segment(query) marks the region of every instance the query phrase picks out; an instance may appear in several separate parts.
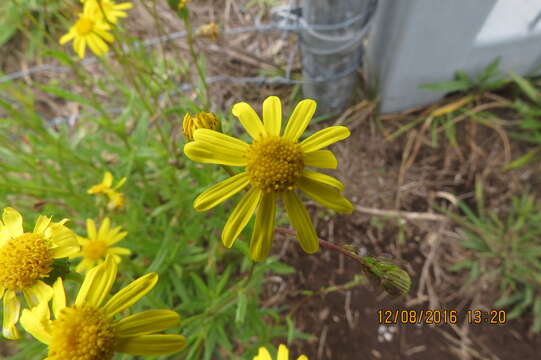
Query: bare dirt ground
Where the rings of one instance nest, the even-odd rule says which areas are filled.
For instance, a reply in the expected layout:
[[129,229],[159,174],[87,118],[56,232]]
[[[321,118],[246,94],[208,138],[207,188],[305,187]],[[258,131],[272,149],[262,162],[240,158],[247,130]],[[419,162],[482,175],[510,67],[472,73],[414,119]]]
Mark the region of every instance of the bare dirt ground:
[[[300,254],[296,245],[290,246],[283,260],[302,271],[286,279],[286,289],[296,289],[284,297],[283,302],[291,307],[297,324],[302,330],[317,335],[313,341],[298,344],[297,349],[306,353],[312,359],[538,359],[541,346],[541,335],[529,332],[531,321],[528,314],[503,325],[487,324],[468,324],[467,309],[488,310],[498,296],[489,285],[464,286],[467,274],[449,271],[450,266],[467,255],[457,244],[458,236],[453,225],[434,210],[434,206],[453,208],[452,202],[457,199],[472,203],[476,178],[483,183],[488,208],[504,207],[511,196],[527,191],[539,194],[539,164],[503,173],[502,166],[521,152],[521,144],[511,142],[509,149],[501,143],[509,140],[499,132],[470,123],[461,124],[458,134],[459,147],[443,143],[436,149],[429,147],[419,128],[391,142],[385,136],[393,127],[379,128],[378,123],[395,119],[399,122],[408,116],[404,114],[390,114],[378,119],[369,104],[362,102],[354,106],[347,122],[352,131],[352,136],[334,147],[339,156],[339,178],[346,184],[346,193],[358,208],[352,215],[333,217],[318,224],[320,238],[340,244],[353,244],[370,255],[390,254],[412,276],[413,284],[410,293],[404,298],[391,298],[377,287],[366,285],[330,292],[320,290],[345,284],[361,271],[358,265],[326,249],[314,256],[307,257]],[[430,309],[456,310],[459,318],[457,324],[425,325],[381,325],[377,312],[382,309],[402,310],[407,309],[425,310]],[[420,141],[415,161],[411,161],[411,144]],[[316,296],[299,296],[299,288],[316,291]],[[417,116],[430,107],[415,112]]]

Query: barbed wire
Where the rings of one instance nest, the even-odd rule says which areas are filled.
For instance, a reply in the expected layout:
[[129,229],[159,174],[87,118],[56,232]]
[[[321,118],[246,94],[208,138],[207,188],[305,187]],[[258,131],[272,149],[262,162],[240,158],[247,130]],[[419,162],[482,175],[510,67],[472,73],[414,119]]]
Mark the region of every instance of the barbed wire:
[[[294,59],[301,45],[302,39],[301,35],[306,34],[321,42],[321,46],[307,46],[305,42],[302,43],[303,51],[307,51],[317,55],[329,55],[360,46],[369,29],[369,20],[374,9],[370,9],[367,13],[361,13],[342,22],[333,24],[309,24],[302,17],[302,8],[298,6],[292,6],[291,0],[288,5],[279,6],[271,9],[271,23],[261,24],[260,19],[256,18],[253,26],[246,26],[223,30],[222,35],[234,35],[249,32],[259,32],[282,31],[286,37],[291,32],[298,34],[301,39],[289,54],[286,65],[285,76],[263,77],[265,76],[244,77],[225,75],[208,76],[205,81],[210,84],[225,81],[233,83],[249,83],[261,85],[279,84],[284,85],[294,85],[310,83],[318,83],[338,80],[356,72],[359,64],[355,64],[329,77],[315,76],[308,79],[291,79]],[[46,71],[56,73],[63,73],[70,72],[71,68],[50,64],[44,64],[8,74],[0,78],[0,83],[16,80],[37,73]],[[135,44],[134,49],[124,48],[127,52],[136,50],[141,46],[146,47],[187,37],[187,31],[178,31],[144,40]],[[73,124],[79,115],[72,115],[68,117],[58,117],[50,118],[42,114],[43,118],[51,125],[58,125],[62,123]],[[177,83],[175,89],[160,96],[159,101],[163,100],[165,96],[191,90],[197,86],[190,83]],[[83,59],[78,62],[84,67],[98,62],[100,58],[94,56]],[[363,26],[358,31],[347,31],[347,37],[343,31],[358,22],[362,22]],[[110,114],[119,114],[124,111],[124,107],[112,107],[107,109]],[[0,97],[14,104],[19,102],[1,95]],[[325,45],[330,43],[335,45],[324,49]]]
[[[366,21],[367,14],[363,13],[339,23],[328,25],[308,24],[297,11],[300,8],[293,8],[289,4],[271,9],[271,14],[274,21],[268,24],[260,24],[258,18],[253,26],[239,27],[223,31],[223,35],[231,35],[248,32],[259,31],[257,32],[279,31],[301,33],[305,31],[317,39],[340,43],[337,47],[325,50],[304,46],[303,50],[307,50],[317,55],[329,55],[360,45],[369,28],[368,23],[359,31],[353,32],[348,36],[329,36],[322,31],[340,30],[344,29],[362,20]],[[295,80],[290,78],[293,59],[297,52],[297,47],[288,58],[286,73],[286,77],[235,77],[223,75],[209,78],[209,82],[223,81],[227,80],[233,82],[245,82],[265,84],[298,84],[330,81],[341,78],[356,71],[357,65],[332,77],[323,78],[319,77],[309,79]],[[45,71],[56,73],[65,73],[71,70],[67,67],[50,64],[45,64],[32,67],[28,69],[15,72],[0,77],[0,83],[16,80],[33,74]],[[152,46],[167,41],[183,38],[187,36],[187,31],[179,31],[145,40],[140,44],[145,47]],[[98,62],[98,58],[94,56],[79,61],[84,66]]]

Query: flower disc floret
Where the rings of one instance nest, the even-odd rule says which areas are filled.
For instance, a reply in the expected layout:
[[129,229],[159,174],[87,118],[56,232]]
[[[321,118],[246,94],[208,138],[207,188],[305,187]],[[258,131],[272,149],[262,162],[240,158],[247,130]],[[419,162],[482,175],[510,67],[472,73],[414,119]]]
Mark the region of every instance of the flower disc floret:
[[107,254],[108,246],[104,241],[98,240],[91,240],[81,247],[83,251],[83,256],[89,260],[96,261],[103,257]]
[[249,146],[249,150],[247,154],[247,164],[246,169],[252,185],[266,193],[273,192],[279,193],[288,190],[296,189],[298,180],[302,177],[304,167],[303,154],[300,144],[291,141],[287,139],[276,136],[269,136],[255,141]]
[[8,241],[4,246],[0,247],[0,287],[10,290],[21,290],[31,285],[37,280],[41,278],[48,277],[52,269],[53,259],[48,249],[50,244],[39,234],[29,233],[25,233]]
[[86,305],[79,306],[75,305],[72,307],[67,307],[62,310],[58,319],[52,321],[51,326],[52,341],[49,346],[49,351],[48,355],[50,359],[105,360],[111,360],[114,354],[115,338],[114,328],[112,322],[102,310]]
[[78,35],[81,36],[85,36],[92,32],[92,31],[94,27],[94,22],[92,19],[83,16],[79,18],[79,19],[75,24],[75,29]]

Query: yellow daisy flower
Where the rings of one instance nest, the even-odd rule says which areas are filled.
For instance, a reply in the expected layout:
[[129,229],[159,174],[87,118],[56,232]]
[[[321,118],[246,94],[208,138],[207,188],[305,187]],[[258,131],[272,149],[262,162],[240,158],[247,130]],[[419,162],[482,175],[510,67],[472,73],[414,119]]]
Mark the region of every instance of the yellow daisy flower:
[[251,144],[218,132],[206,129],[199,129],[194,132],[194,141],[184,145],[184,151],[189,158],[195,161],[233,166],[244,166],[246,170],[210,188],[196,198],[193,207],[198,211],[205,211],[210,209],[249,186],[248,190],[233,211],[225,225],[222,234],[222,241],[226,247],[231,247],[254,213],[257,209],[255,226],[250,243],[251,257],[257,261],[265,259],[269,252],[274,232],[276,201],[280,197],[285,204],[291,222],[296,231],[300,244],[304,251],[311,254],[319,250],[319,242],[309,215],[295,191],[299,189],[320,204],[338,212],[352,213],[352,204],[340,193],[344,188],[343,184],[333,177],[307,169],[306,167],[337,168],[337,161],[331,151],[321,149],[350,135],[349,130],[343,126],[333,126],[319,131],[299,143],[299,138],[308,125],[316,109],[316,103],[312,100],[303,100],[295,108],[282,135],[281,131],[282,112],[280,100],[273,95],[263,102],[263,123],[255,112],[247,103],[238,103],[231,110],[254,140]]
[[53,294],[52,288],[40,279],[48,277],[53,269],[54,259],[68,257],[79,250],[75,234],[64,225],[67,219],[55,223],[51,222],[51,218],[44,216],[39,216],[32,232],[23,232],[23,219],[20,213],[12,208],[8,207],[3,210],[2,221],[0,221],[0,300],[3,299],[3,336],[10,339],[17,339],[19,335],[16,325],[19,318],[21,303],[17,293],[22,292],[28,306],[35,306],[42,302],[47,302]]
[[[277,356],[276,360],[289,360],[289,351],[287,347],[285,345],[281,344],[279,347]],[[258,353],[259,354],[252,359],[254,360],[272,360],[272,358],[266,348],[262,347],[260,347]],[[308,357],[306,355],[302,355],[297,358],[297,360],[308,360]]]
[[149,273],[132,282],[107,300],[117,273],[117,265],[111,257],[107,257],[106,261],[87,272],[74,304],[70,306],[66,306],[66,296],[61,277],[53,285],[54,292],[52,306],[55,319],[51,321],[48,304],[44,302],[30,310],[25,309],[21,317],[21,324],[35,338],[48,345],[48,360],[65,360],[69,359],[88,360],[111,360],[116,352],[134,355],[156,355],[173,353],[182,350],[187,343],[183,335],[157,334],[153,333],[171,328],[179,322],[179,314],[170,310],[150,310],[131,315],[119,320],[113,318],[135,303],[156,285],[159,276],[155,273]]
[[107,171],[104,175],[102,183],[92,186],[86,193],[96,195],[103,194],[107,196],[109,200],[107,207],[110,210],[119,210],[123,209],[125,204],[125,200],[124,195],[116,190],[123,186],[127,179],[128,178],[124,177],[112,188],[113,177],[111,173]]
[[113,247],[111,246],[126,237],[127,232],[121,232],[121,226],[110,229],[110,218],[105,218],[97,232],[95,222],[91,219],[87,219],[87,238],[76,236],[82,250],[71,256],[72,258],[83,257],[83,260],[76,266],[76,271],[83,272],[88,270],[98,264],[103,262],[107,255],[111,255],[116,263],[120,263],[122,258],[118,255],[127,255],[131,254],[131,250],[120,247]]
[[96,17],[103,19],[111,23],[116,24],[119,18],[127,18],[127,13],[123,10],[127,10],[132,8],[134,4],[127,2],[117,4],[113,1],[109,0],[86,0],[84,6],[90,8],[88,11]]
[[104,55],[109,49],[107,42],[111,43],[114,41],[114,37],[108,32],[111,28],[104,20],[96,16],[92,7],[85,4],[83,13],[79,14],[79,18],[75,24],[70,28],[69,32],[61,37],[59,43],[62,45],[73,39],[73,48],[74,50],[80,58],[84,58],[86,47],[88,45],[92,52],[98,56]]

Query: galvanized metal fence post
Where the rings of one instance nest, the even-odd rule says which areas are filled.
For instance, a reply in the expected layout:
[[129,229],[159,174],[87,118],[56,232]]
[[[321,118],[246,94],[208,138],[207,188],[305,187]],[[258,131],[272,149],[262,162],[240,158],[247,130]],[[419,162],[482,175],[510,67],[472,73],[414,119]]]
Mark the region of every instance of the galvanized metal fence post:
[[[304,96],[318,101],[318,114],[336,113],[344,109],[348,105],[358,80],[354,70],[360,65],[363,52],[362,43],[362,32],[375,6],[376,0],[304,0],[302,29],[300,34],[301,48],[303,59],[303,78],[309,81],[303,85]],[[334,79],[325,81],[318,81],[318,79]]]

